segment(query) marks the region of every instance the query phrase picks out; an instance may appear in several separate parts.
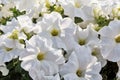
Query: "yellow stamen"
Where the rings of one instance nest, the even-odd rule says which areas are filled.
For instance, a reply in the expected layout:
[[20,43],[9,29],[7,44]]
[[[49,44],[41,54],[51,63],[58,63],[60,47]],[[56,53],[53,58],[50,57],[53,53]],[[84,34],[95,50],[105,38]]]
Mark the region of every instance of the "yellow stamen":
[[44,60],[45,56],[45,54],[40,52],[39,54],[38,52],[37,58],[39,61]]
[[115,35],[115,39],[116,43],[120,43],[120,35],[119,33],[116,37]]
[[83,76],[82,75],[81,69],[80,71],[79,68],[76,72],[76,75],[79,77]]
[[95,48],[92,52],[92,55],[95,56],[97,55],[96,49]]
[[86,41],[83,39],[79,39],[78,43],[80,44],[78,45],[85,45]]
[[58,36],[59,35],[59,31],[56,29],[52,29],[51,31],[51,35],[54,36]]

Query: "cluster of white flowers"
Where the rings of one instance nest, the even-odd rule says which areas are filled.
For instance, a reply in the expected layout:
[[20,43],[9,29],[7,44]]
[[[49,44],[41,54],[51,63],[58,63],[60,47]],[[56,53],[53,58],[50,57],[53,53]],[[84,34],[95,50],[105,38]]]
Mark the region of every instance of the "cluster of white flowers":
[[[24,70],[28,71],[30,76],[34,80],[102,80],[102,76],[100,74],[101,69],[106,65],[107,60],[114,62],[117,62],[120,68],[120,0],[0,0],[0,70],[4,76],[8,74],[9,70],[6,67],[5,63],[10,61],[18,57],[22,61],[21,66]],[[118,71],[117,77],[120,78],[120,71]]]

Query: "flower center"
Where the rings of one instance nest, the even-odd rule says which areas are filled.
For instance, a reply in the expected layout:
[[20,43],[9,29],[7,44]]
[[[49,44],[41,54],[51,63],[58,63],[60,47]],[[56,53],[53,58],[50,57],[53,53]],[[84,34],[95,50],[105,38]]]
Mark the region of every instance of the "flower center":
[[54,36],[58,36],[59,34],[59,30],[58,30],[54,28],[54,29],[51,30],[51,35]]
[[12,48],[5,47],[7,48],[4,49],[8,52],[14,49]]
[[78,45],[85,45],[86,42],[85,39],[79,39],[78,43],[80,44]]
[[39,61],[44,60],[45,56],[45,54],[40,52],[39,54],[38,52],[37,58]]
[[9,38],[14,39],[18,39],[18,30],[14,30],[10,36],[9,37]]
[[94,48],[91,54],[94,56],[98,55],[97,54],[96,48],[95,50]]
[[82,75],[81,69],[80,71],[79,68],[76,72],[76,75],[79,77],[83,76]]
[[116,37],[115,35],[115,41],[116,43],[120,43],[120,35],[119,33]]

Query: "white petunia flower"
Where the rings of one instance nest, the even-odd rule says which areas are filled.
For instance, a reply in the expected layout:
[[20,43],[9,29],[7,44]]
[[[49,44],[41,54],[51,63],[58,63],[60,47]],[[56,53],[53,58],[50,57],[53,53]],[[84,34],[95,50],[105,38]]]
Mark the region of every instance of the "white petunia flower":
[[38,1],[36,0],[25,0],[23,1],[17,1],[16,4],[17,9],[19,9],[21,11],[25,11],[29,12],[31,10],[36,6],[38,5]]
[[69,32],[71,36],[72,35],[75,29],[74,24],[75,23],[71,20],[73,19],[67,18],[62,19],[62,17],[59,13],[55,12],[50,13],[52,14],[48,14],[44,15],[43,20],[36,25],[38,25],[40,29],[39,28],[40,31],[38,35],[41,35],[39,36],[44,37],[48,39],[50,43],[51,42],[52,43],[54,48],[62,48],[66,50],[66,47],[64,42],[62,38],[63,37],[65,37],[65,34],[69,34]]
[[29,39],[34,35],[39,32],[39,27],[34,24],[29,16],[25,15],[24,15],[17,17],[18,21],[18,23],[19,27],[18,25],[19,29],[20,33],[21,33],[27,37],[27,41]]
[[86,29],[83,29],[77,26],[76,29],[76,31],[74,31],[73,35],[69,34],[64,34],[66,35],[63,40],[64,42],[65,40],[65,43],[68,49],[67,48],[68,51],[71,50],[69,51],[74,50],[75,47],[78,46],[82,46],[89,47],[92,51],[92,49],[96,44],[97,46],[99,41],[98,37],[98,33],[94,30],[92,28],[92,24],[89,24]]
[[7,24],[5,25],[1,25],[0,28],[1,32],[2,30],[2,35],[6,36],[8,38],[13,39],[13,42],[15,39],[15,43],[17,40],[17,42],[24,43],[24,39],[25,41],[27,39],[27,35],[23,32],[22,32],[18,22],[14,17],[11,21],[12,22],[7,22]]
[[99,62],[95,62],[98,60],[94,57],[90,55],[91,51],[89,48],[81,47],[77,47],[74,53],[73,51],[69,58],[67,63],[66,63],[61,67],[60,72],[61,76],[65,79],[63,80],[102,80],[102,78],[99,73],[101,69],[101,66]]
[[92,53],[91,54],[96,57],[98,62],[100,62],[102,67],[104,67],[107,63],[106,58],[105,60],[101,54],[100,47],[98,46],[94,46],[92,50]]
[[45,5],[46,5],[46,0],[29,0],[19,1],[20,0],[16,1],[16,4],[15,2],[17,9],[19,9],[21,11],[26,11],[26,15],[27,15],[31,18],[39,18],[39,14],[44,13],[46,13],[47,9]]
[[101,53],[104,58],[114,62],[116,62],[120,60],[120,53],[119,55],[120,49],[119,50],[120,46],[120,28],[119,24],[120,26],[120,21],[118,20],[113,20],[115,21],[111,21],[108,26],[103,27],[99,32],[101,36],[100,40],[101,38],[100,46],[101,44]]
[[0,59],[0,64],[2,64],[6,62],[8,62],[13,59],[18,57],[21,52],[22,49],[24,49],[24,44],[22,44],[18,41],[20,40],[17,40],[18,37],[16,33],[15,34],[15,30],[12,34],[10,33],[8,33],[4,35],[0,36],[0,42],[1,40],[0,45],[0,56],[1,54]]
[[[72,18],[73,20],[75,16],[76,17],[79,17],[83,19],[84,21],[93,19],[92,7],[88,5],[90,5],[94,2],[91,0],[61,0],[59,1],[62,6],[64,9],[64,14]],[[94,0],[95,2],[97,1],[95,0]]]
[[[59,69],[58,71],[59,65],[60,65],[64,63],[64,59],[62,53],[62,51],[61,50],[57,50],[53,48],[49,45],[46,43],[46,39],[42,38],[37,35],[35,36],[34,36],[28,41],[26,41],[26,48],[24,52],[23,51],[20,57],[20,61],[21,60],[23,61],[21,65],[22,68],[28,71],[29,71],[30,76],[34,79],[37,80],[41,80],[43,76],[44,73],[44,76],[53,76],[53,75],[58,73]],[[39,77],[38,75],[39,72]],[[34,72],[33,70],[34,68]],[[37,78],[39,79],[36,79]]]
[[0,26],[0,30],[1,30],[5,33],[3,34],[7,34],[9,31],[10,33],[15,29],[19,29],[19,25],[17,20],[14,18],[9,22],[8,21],[6,25],[2,25]]
[[76,31],[75,35],[76,33],[75,40],[80,44],[78,45],[85,46],[83,45],[88,46],[92,49],[92,47],[93,47],[98,44],[99,39],[98,38],[98,33],[91,27],[94,25],[90,24],[89,24],[86,29],[76,30]]
[[13,59],[19,56],[19,55],[24,48],[25,47],[24,42],[25,39],[26,41],[26,35],[24,33],[20,32],[16,21],[17,20],[13,19],[12,22],[8,22],[6,26],[1,26],[1,31],[2,29],[3,33],[0,37],[0,42],[1,40],[0,45],[0,53],[1,57],[0,55],[0,63],[1,61],[0,65],[1,64],[5,62],[8,62]]

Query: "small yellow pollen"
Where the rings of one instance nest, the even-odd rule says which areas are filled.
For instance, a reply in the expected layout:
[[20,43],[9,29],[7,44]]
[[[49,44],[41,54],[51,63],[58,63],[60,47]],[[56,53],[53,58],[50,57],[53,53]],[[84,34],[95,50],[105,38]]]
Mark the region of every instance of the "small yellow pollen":
[[86,41],[83,39],[79,39],[78,43],[80,44],[78,45],[85,45]]
[[120,43],[120,35],[119,33],[116,37],[115,35],[115,39],[116,43]]
[[83,76],[82,75],[81,69],[80,71],[79,68],[76,72],[76,75],[79,77]]
[[44,60],[45,56],[45,54],[40,52],[39,54],[38,52],[37,58],[39,61]]
[[51,31],[51,35],[54,36],[58,36],[59,35],[59,31],[56,29],[52,29]]

